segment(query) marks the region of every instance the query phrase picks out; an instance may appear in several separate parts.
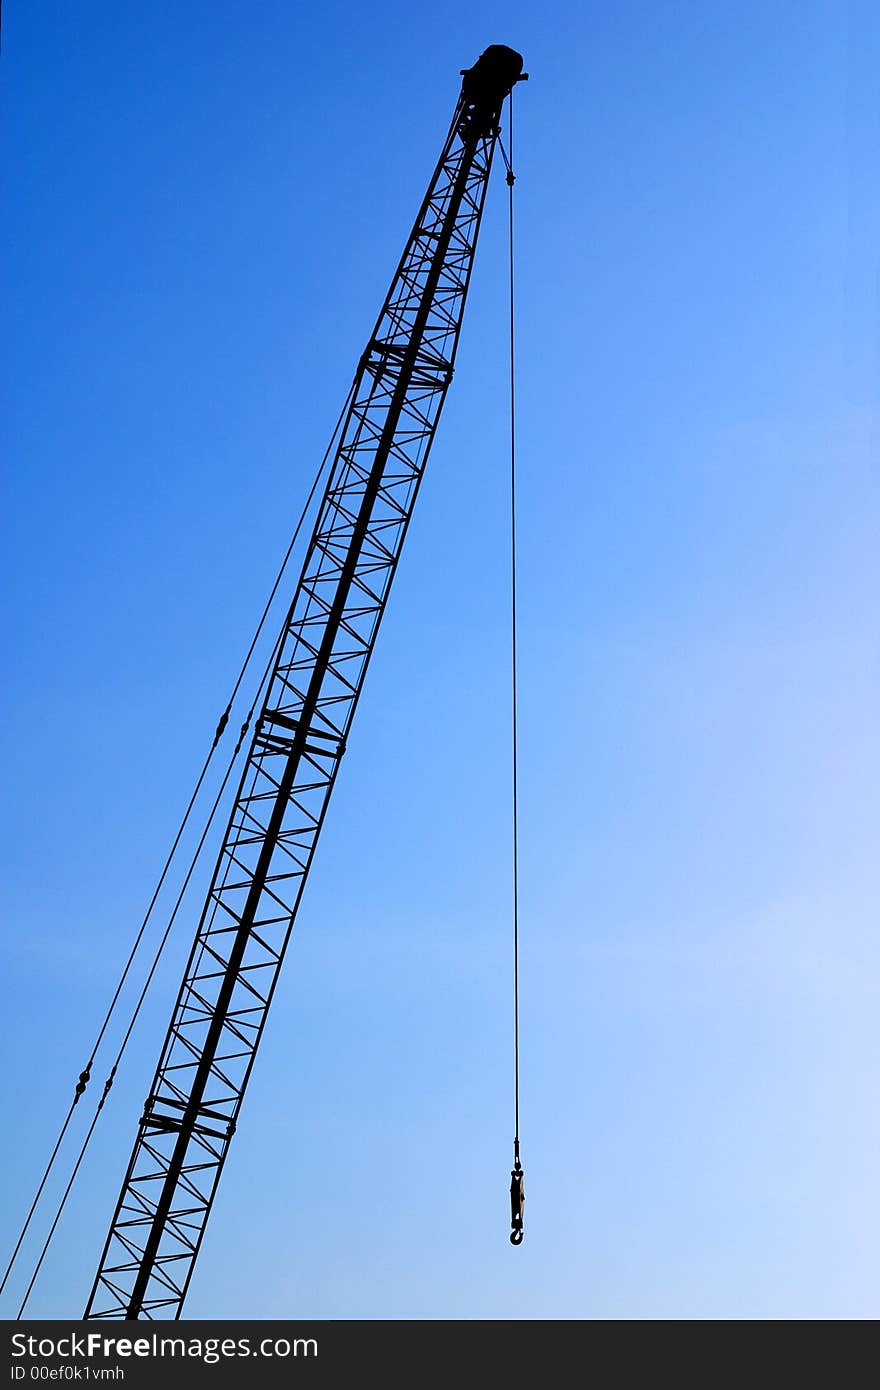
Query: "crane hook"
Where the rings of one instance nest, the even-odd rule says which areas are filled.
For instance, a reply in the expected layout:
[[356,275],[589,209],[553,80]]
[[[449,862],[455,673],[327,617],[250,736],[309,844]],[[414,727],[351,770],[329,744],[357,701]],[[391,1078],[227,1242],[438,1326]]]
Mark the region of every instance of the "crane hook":
[[521,1244],[524,1236],[523,1223],[523,1212],[525,1196],[524,1189],[524,1173],[517,1154],[514,1168],[511,1171],[510,1195],[511,1203],[511,1231],[509,1239],[512,1245],[517,1246]]

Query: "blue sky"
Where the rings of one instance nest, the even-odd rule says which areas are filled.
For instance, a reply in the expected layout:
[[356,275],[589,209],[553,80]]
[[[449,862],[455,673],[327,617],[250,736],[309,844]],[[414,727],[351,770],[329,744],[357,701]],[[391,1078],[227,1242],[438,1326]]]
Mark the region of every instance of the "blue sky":
[[[878,476],[880,24],[866,3],[536,5],[305,7],[268,0],[259,6],[6,3],[0,73],[6,254],[1,265],[5,514],[4,849],[4,1194],[0,1239],[11,1245],[425,187],[466,65],[491,41],[522,50],[532,80],[518,92],[523,1138],[527,1236],[518,1252],[507,1246],[511,1113],[511,1035],[504,184],[491,188],[456,374],[342,774],[187,1304],[190,1317],[876,1317],[877,1097]],[[29,1310],[36,1316],[78,1316],[86,1299],[199,904],[191,898]]]

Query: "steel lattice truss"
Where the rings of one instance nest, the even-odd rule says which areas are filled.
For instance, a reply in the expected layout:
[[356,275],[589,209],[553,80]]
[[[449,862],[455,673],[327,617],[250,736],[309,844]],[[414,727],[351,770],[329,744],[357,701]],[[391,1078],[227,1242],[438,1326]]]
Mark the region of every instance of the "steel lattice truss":
[[462,99],[388,296],[360,362],[338,446],[210,888],[85,1315],[89,1318],[178,1318],[236,1122],[393,577],[444,397],[450,382],[496,137],[494,122],[473,121]]

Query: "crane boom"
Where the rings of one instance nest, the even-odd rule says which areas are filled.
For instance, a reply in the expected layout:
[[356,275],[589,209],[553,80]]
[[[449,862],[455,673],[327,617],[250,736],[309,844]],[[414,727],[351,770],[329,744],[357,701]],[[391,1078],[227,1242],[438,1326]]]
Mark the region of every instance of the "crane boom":
[[377,321],[359,364],[328,479],[226,830],[85,1313],[87,1319],[179,1318],[236,1123],[379,627],[453,368],[503,100],[522,73],[522,58],[512,50],[496,44],[466,73],[446,141]]

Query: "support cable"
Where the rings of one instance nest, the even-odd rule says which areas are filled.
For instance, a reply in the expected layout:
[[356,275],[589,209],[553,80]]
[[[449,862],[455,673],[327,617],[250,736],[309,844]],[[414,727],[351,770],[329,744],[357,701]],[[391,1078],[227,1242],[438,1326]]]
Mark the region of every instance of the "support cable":
[[516,466],[515,359],[514,192],[512,90],[508,98],[508,116],[510,155],[500,145],[506,168],[506,181],[508,189],[509,344],[510,460],[511,626],[512,785],[513,955],[514,992],[514,1165],[511,1171],[510,1197],[511,1201],[511,1244],[520,1245],[523,1238],[524,1174],[520,1159],[519,951],[518,796],[518,757],[517,624]]
[[250,726],[258,702],[264,692],[284,636],[283,632],[277,641],[261,678],[260,683],[244,722],[200,838],[150,966],[112,1067],[104,1084],[104,1088],[41,1251],[17,1315],[17,1320],[21,1320],[26,1305],[53,1237],[111,1087],[133,1031],[142,1006],[168,940],[175,920],[224,794],[229,779]]
[[[1,1295],[15,1263],[76,1108],[89,1083],[95,1059],[143,938],[214,755],[227,726],[235,699],[245,678],[258,641],[331,454],[338,433],[352,400],[358,382],[355,377],[348,392],[270,592],[225,708],[217,724],[212,743],[202,767],[106,1012],[86,1065],[79,1075],[72,1100],[0,1283]],[[204,831],[191,863],[115,1063],[103,1093],[37,1267],[36,1276],[104,1102],[160,956],[193,871],[253,714],[258,691],[244,724]],[[261,689],[272,666],[268,666],[261,682]],[[25,1303],[33,1285],[33,1278],[25,1296]]]

